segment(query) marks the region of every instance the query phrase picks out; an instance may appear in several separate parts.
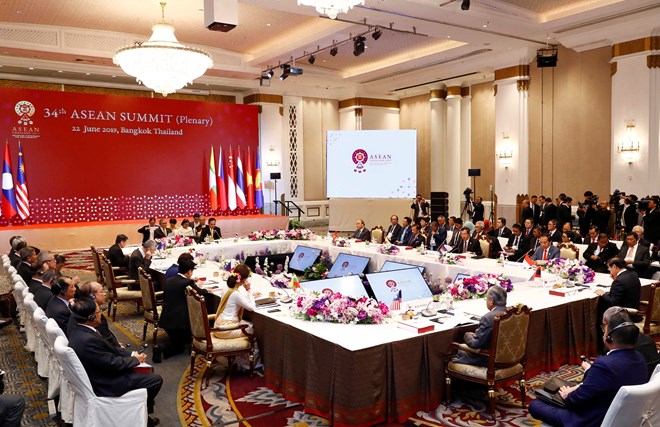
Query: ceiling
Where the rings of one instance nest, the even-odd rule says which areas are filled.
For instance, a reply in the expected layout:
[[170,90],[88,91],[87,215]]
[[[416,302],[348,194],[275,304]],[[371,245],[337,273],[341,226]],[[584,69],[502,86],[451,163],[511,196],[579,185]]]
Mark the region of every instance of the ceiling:
[[[238,27],[226,33],[210,31],[204,27],[204,0],[169,0],[165,10],[165,20],[173,24],[180,42],[208,50],[213,57],[214,67],[186,89],[195,93],[225,93],[242,96],[258,92],[334,98],[340,99],[356,96],[399,98],[418,94],[447,85],[457,85],[491,80],[495,69],[529,62],[546,43],[558,43],[580,52],[654,34],[660,20],[660,3],[656,0],[472,0],[469,11],[461,11],[461,0],[370,0],[333,20],[320,16],[312,7],[298,6],[296,0],[238,0]],[[136,82],[111,62],[116,48],[149,39],[151,26],[161,20],[161,9],[157,0],[0,0],[0,78],[21,79],[78,84],[136,88]],[[282,81],[274,77],[270,87],[260,87],[258,77],[264,71],[279,65],[293,59],[305,74]],[[365,33],[367,47],[361,56],[354,56],[351,38]],[[371,33],[377,25],[384,33],[377,41],[372,38]],[[317,50],[315,65],[308,64],[306,55]],[[328,49],[337,42],[339,53],[331,57]]]

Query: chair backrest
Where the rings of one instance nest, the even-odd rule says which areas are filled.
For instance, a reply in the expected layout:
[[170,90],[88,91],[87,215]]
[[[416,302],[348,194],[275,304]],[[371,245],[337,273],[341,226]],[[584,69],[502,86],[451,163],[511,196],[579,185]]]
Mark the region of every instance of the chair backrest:
[[624,386],[620,388],[609,408],[600,427],[638,426],[640,427],[660,425],[660,382],[660,366],[657,366],[649,382],[645,384],[633,386]]
[[154,318],[154,320],[158,320],[158,313],[156,307],[157,307],[153,283],[150,275],[144,271],[143,267],[139,267],[138,272],[139,282],[141,291],[142,299],[145,311],[152,311]]
[[491,341],[491,354],[495,356],[489,358],[489,365],[501,366],[504,365],[513,365],[521,362],[525,356],[531,308],[530,310],[526,305],[509,307],[505,313],[495,317]]
[[114,272],[111,264],[109,260],[104,255],[99,253],[99,258],[103,273],[104,281],[107,288],[112,294],[112,296],[116,298],[115,279]]
[[579,255],[579,250],[575,245],[571,244],[563,244],[560,248],[560,258],[564,258],[573,260],[578,259]]
[[490,240],[487,235],[482,235],[479,239],[479,243],[484,257],[490,258],[491,256],[491,245],[492,247]]
[[660,282],[656,282],[650,286],[649,301],[649,305],[647,309],[649,314],[647,317],[648,318],[647,322],[650,326],[650,322],[660,322],[660,292],[657,292],[657,288]]
[[74,350],[68,347],[68,340],[64,337],[59,336],[55,341],[54,347],[56,356],[62,368],[63,374],[65,378],[71,386],[75,394],[86,400],[92,399],[96,397],[93,391],[88,375]]
[[380,243],[379,244],[383,242],[383,237],[384,235],[383,228],[379,226],[372,228],[371,233],[372,238],[376,243]]
[[206,341],[208,347],[212,345],[212,344],[205,300],[205,298],[197,293],[192,287],[188,286],[186,289],[186,300],[188,309],[191,331],[193,339],[200,341]]
[[38,332],[46,343],[46,329],[45,329],[48,318],[45,313],[41,307],[37,307],[33,313],[33,319],[35,323],[36,328]]
[[90,249],[91,249],[94,268],[95,273],[97,278],[97,282],[98,282],[103,285],[104,285],[103,280],[103,273],[101,265],[99,253],[95,246],[94,245],[90,245]]
[[55,341],[58,337],[62,337],[66,338],[64,333],[59,326],[55,320],[49,317],[45,325],[46,333],[46,338],[48,343],[51,348],[54,348]]

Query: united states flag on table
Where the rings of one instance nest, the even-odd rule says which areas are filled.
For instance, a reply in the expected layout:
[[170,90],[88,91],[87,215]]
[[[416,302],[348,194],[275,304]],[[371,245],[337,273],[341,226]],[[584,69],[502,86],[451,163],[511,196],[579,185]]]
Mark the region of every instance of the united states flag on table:
[[401,309],[402,293],[400,290],[397,294],[397,296],[395,297],[390,305],[390,309],[393,310],[399,310]]
[[18,166],[16,192],[16,199],[19,217],[24,220],[30,216],[29,205],[29,201],[27,183],[25,172],[25,166],[21,143],[19,140]]

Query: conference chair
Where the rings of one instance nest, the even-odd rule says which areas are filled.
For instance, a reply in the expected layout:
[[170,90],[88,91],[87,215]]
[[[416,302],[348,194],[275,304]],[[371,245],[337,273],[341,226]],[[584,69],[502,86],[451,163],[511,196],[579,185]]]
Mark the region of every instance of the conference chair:
[[[228,361],[227,372],[231,370],[235,356],[242,354],[248,354],[250,369],[250,378],[253,378],[255,362],[256,339],[254,335],[247,333],[246,328],[249,326],[238,322],[218,328],[210,328],[208,320],[205,298],[197,293],[190,285],[186,290],[186,298],[189,314],[189,318],[192,335],[190,376],[193,374],[195,361],[197,354],[205,356],[206,363],[205,380],[208,387],[211,369],[219,357],[226,357]],[[240,330],[244,336],[237,338],[219,338],[212,334],[213,332],[228,331]]]
[[153,345],[156,345],[159,326],[158,325],[160,316],[162,309],[162,303],[157,302],[156,296],[162,296],[163,292],[154,292],[154,288],[151,276],[145,272],[143,268],[139,266],[139,280],[143,306],[144,308],[144,316],[143,341],[146,340],[147,329],[149,324],[153,324]]
[[636,324],[645,335],[653,336],[659,334],[660,334],[660,292],[657,292],[657,288],[660,282],[657,282],[650,285],[649,298],[645,310],[640,310],[639,314],[644,315],[644,319]]
[[372,240],[381,245],[384,241],[384,231],[382,226],[374,226],[376,227],[372,228],[371,233]]
[[573,244],[562,243],[559,247],[560,251],[560,258],[564,258],[572,260],[579,259],[579,249]]
[[[523,305],[518,305],[507,309],[505,313],[495,317],[489,349],[475,349],[461,343],[452,343],[451,351],[447,352],[445,363],[446,387],[446,401],[451,403],[451,379],[455,378],[465,381],[486,385],[488,389],[488,412],[494,417],[495,386],[518,379],[523,409],[525,406],[526,400],[524,374],[525,376],[526,349],[529,321],[531,309]],[[488,366],[477,366],[453,362],[452,358],[458,349],[473,353],[488,356]]]
[[33,317],[35,312],[37,308],[39,308],[33,299],[33,295],[26,289],[27,293],[24,298],[24,314],[23,312],[24,319],[24,325],[26,337],[26,348],[31,352],[35,352],[36,344],[36,334]]
[[140,290],[129,290],[126,286],[130,284],[136,284],[137,280],[127,279],[119,279],[115,276],[114,271],[110,262],[103,254],[99,254],[105,285],[108,290],[108,297],[109,301],[108,306],[108,315],[112,309],[112,316],[113,323],[116,318],[117,304],[120,302],[135,302],[137,305],[137,310],[139,311],[142,300],[142,294]]
[[56,356],[62,368],[63,376],[70,386],[74,394],[74,405],[73,426],[111,427],[120,426],[128,426],[143,427],[147,426],[148,415],[147,410],[147,390],[143,388],[130,391],[119,397],[99,397],[95,395],[86,371],[73,349],[68,346],[68,340],[64,337],[58,337],[55,341],[54,347]]
[[38,306],[33,313],[33,320],[35,328],[35,360],[37,364],[37,372],[40,377],[48,378],[51,370],[49,352],[46,337],[46,331],[45,326],[48,318],[43,310]]
[[[103,273],[101,263],[101,254],[98,250],[94,245],[90,245],[95,272],[97,278],[97,282],[101,284],[105,286]],[[120,267],[113,267],[113,271],[115,272],[115,279],[122,280],[129,279],[128,275],[124,274],[116,274],[120,272],[125,273],[126,271]],[[107,257],[107,250],[102,253]]]
[[46,336],[51,356],[51,372],[49,376],[48,387],[48,398],[51,399],[59,395],[59,404],[58,409],[62,420],[66,423],[73,424],[73,403],[75,398],[70,385],[63,377],[63,371],[54,349],[55,342],[58,337],[66,338],[64,333],[54,319],[48,319],[46,323]]
[[647,427],[660,425],[660,366],[657,366],[649,382],[645,384],[633,386],[622,386],[616,395],[609,408],[600,427],[618,427],[622,426],[635,427]]

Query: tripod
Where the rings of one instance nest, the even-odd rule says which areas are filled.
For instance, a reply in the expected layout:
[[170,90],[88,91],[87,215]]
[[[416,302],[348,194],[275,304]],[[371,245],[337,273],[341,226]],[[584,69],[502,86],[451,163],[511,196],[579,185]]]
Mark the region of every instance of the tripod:
[[491,202],[489,218],[491,225],[494,223],[494,194],[493,189],[491,184],[490,191],[490,196]]
[[460,216],[462,219],[466,212],[468,216],[468,220],[472,218],[473,211],[472,206],[472,202],[469,195],[466,195],[465,203],[462,211]]

